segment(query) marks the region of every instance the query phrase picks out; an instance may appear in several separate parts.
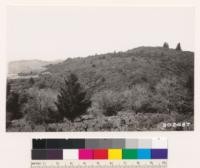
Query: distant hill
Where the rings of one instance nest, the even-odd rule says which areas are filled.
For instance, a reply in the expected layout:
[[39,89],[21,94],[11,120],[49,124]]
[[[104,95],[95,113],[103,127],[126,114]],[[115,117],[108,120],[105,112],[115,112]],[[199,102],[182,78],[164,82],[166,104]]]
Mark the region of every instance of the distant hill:
[[49,61],[33,60],[21,60],[19,61],[15,61],[9,62],[8,67],[8,74],[12,74],[27,73],[37,73],[45,70],[46,68],[45,66],[49,64],[54,64],[59,62],[61,61],[52,61],[54,62]]
[[67,73],[72,72],[77,74],[82,84],[87,88],[95,92],[107,89],[118,90],[123,90],[130,87],[135,84],[148,84],[153,87],[157,83],[163,78],[167,78],[173,76],[178,78],[183,81],[188,80],[189,76],[193,78],[194,62],[194,53],[187,51],[178,51],[174,49],[168,49],[161,47],[140,47],[123,52],[119,52],[109,53],[98,55],[90,56],[82,58],[69,58],[66,60],[57,64],[52,65],[48,65],[46,70],[52,74],[52,78],[48,78],[48,85],[53,85],[49,87],[57,88],[56,84],[60,82]]

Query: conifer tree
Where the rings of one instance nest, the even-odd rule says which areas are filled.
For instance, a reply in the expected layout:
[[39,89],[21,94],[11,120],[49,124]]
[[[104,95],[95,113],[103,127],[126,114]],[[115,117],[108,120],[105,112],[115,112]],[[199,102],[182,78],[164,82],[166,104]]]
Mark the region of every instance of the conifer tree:
[[182,51],[181,46],[181,44],[179,42],[176,47],[177,52],[178,51]]
[[164,41],[163,48],[169,49],[169,45],[166,41],[165,43]]
[[90,106],[91,102],[86,97],[86,91],[84,91],[80,84],[76,75],[71,73],[66,81],[66,78],[64,83],[65,84],[61,87],[59,95],[57,97],[57,102],[55,103],[62,119],[65,117],[71,121],[74,121],[75,118],[85,113],[88,107]]

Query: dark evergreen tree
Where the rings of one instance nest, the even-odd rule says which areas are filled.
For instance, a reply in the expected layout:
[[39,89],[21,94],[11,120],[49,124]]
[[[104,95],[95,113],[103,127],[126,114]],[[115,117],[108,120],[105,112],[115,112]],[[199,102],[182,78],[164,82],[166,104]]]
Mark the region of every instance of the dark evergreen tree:
[[22,117],[22,113],[20,111],[19,95],[19,94],[15,92],[13,92],[8,95],[6,105],[6,109],[7,113],[9,113],[11,117],[10,119],[12,120],[13,119],[18,119]]
[[75,118],[85,113],[88,107],[90,106],[91,102],[86,97],[86,91],[84,91],[80,84],[76,75],[71,73],[66,81],[66,78],[64,83],[65,84],[61,87],[59,95],[57,97],[57,102],[55,103],[62,119],[65,117],[71,121],[74,121]]
[[178,51],[182,51],[181,46],[181,44],[179,42],[176,47],[177,52]]
[[165,43],[164,41],[163,48],[169,49],[169,45],[166,41]]
[[33,78],[31,77],[29,80],[29,84],[32,86],[35,82]]

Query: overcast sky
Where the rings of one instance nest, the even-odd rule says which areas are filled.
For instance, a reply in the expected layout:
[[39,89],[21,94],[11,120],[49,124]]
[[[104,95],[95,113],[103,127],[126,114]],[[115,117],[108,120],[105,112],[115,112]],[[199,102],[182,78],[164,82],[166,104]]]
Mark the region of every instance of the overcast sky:
[[103,53],[117,51],[122,51],[140,46],[161,46],[165,40],[168,42],[171,48],[174,48],[178,42],[181,42],[182,49],[194,51],[194,8],[182,8],[173,7],[163,8],[159,7],[155,8],[149,7],[90,7],[44,6],[9,6],[7,12],[7,51],[9,60],[32,59],[50,60],[65,59],[69,57],[79,57],[91,55],[98,53]]

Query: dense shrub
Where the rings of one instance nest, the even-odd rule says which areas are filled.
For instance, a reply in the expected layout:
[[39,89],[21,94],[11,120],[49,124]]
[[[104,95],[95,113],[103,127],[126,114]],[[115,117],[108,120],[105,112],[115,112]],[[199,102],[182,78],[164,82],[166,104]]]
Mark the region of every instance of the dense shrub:
[[109,116],[116,115],[118,111],[122,110],[123,108],[124,101],[122,97],[121,93],[112,91],[110,90],[106,90],[108,91],[105,91],[95,94],[92,99],[92,106],[90,110],[99,115],[104,114],[102,115]]
[[164,78],[157,84],[155,88],[155,92],[153,98],[153,102],[152,106],[156,109],[161,113],[165,113],[169,114],[173,112],[177,112],[182,113],[188,112],[189,106],[187,99],[188,99],[188,92],[187,88],[184,87],[176,77],[171,77],[169,78]]
[[8,114],[7,115],[7,120],[10,121],[14,119],[18,119],[22,117],[22,114],[20,110],[19,95],[17,92],[14,92],[10,93],[8,96],[7,94],[6,110]]
[[16,91],[11,90],[11,86],[8,82],[7,84],[7,89],[6,106],[6,126],[7,128],[10,124],[12,120],[19,119],[23,117],[23,113],[22,109],[23,103],[27,102],[26,101],[26,95],[24,91],[18,90],[18,92]]
[[26,119],[31,122],[37,124],[43,124],[51,122],[55,122],[58,118],[57,110],[54,104],[54,103],[56,99],[56,93],[49,89],[47,90],[40,90],[36,88],[32,88],[28,90],[29,97],[28,102],[24,105],[23,109]]
[[126,109],[131,110],[135,112],[144,112],[142,113],[149,112],[154,112],[154,110],[151,106],[151,94],[152,94],[148,86],[149,85],[136,84],[138,85],[135,85],[130,89],[123,92],[124,99],[126,100],[125,107]]

